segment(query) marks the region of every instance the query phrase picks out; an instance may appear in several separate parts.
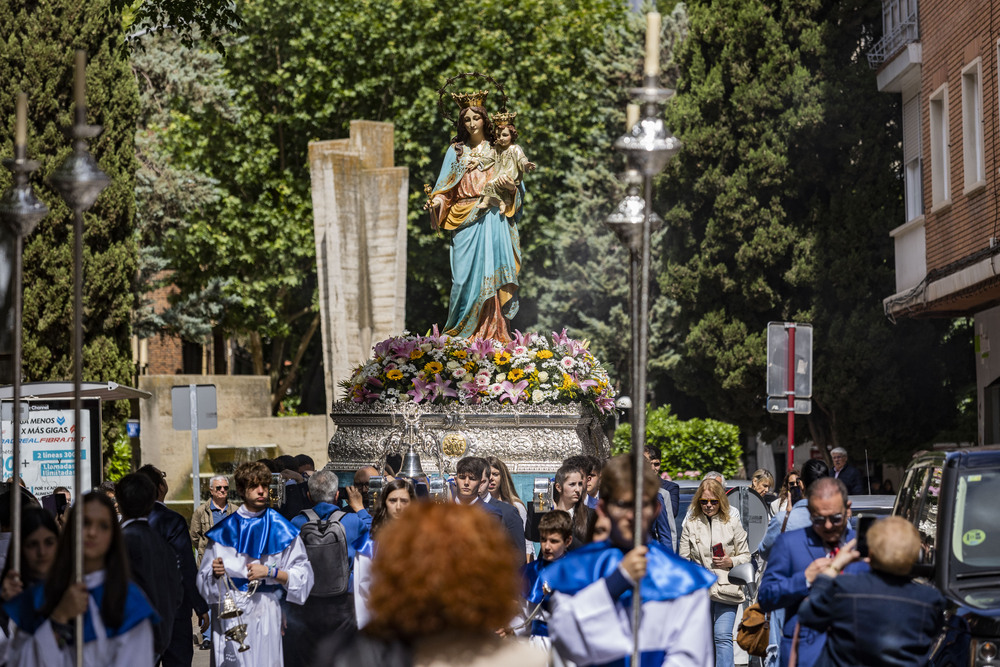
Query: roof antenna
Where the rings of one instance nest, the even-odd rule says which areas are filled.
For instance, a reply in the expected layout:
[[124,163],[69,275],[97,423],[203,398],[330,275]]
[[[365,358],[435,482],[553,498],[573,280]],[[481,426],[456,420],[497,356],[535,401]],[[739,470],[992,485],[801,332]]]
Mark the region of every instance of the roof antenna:
[[871,495],[871,478],[869,466],[868,455],[867,448],[865,448],[866,470],[866,476],[868,488],[868,494]]

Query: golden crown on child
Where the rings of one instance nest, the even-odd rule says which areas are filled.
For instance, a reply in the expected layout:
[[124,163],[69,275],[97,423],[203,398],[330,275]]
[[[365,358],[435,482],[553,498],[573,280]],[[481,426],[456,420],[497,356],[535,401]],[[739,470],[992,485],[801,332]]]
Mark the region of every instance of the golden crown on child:
[[492,124],[496,127],[500,127],[506,125],[513,124],[517,114],[516,112],[506,111],[501,111],[491,116]]
[[484,107],[486,98],[490,92],[485,90],[479,90],[465,93],[451,93],[452,98],[458,105],[461,111],[471,106]]

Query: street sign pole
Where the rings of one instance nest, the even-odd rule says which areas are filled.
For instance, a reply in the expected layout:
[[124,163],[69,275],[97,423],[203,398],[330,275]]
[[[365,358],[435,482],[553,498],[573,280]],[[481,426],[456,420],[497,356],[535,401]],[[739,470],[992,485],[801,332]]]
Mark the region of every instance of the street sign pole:
[[173,386],[171,390],[172,418],[174,430],[190,430],[192,447],[192,482],[193,505],[196,510],[201,503],[200,478],[200,459],[199,430],[217,429],[217,397],[215,385],[205,385],[189,384]]
[[794,436],[795,414],[795,343],[796,323],[785,323],[788,339],[787,364],[787,387],[786,391],[787,399],[787,470],[790,471],[794,466]]
[[192,454],[192,471],[193,505],[196,511],[200,504],[200,455],[198,435],[197,384],[189,384]]

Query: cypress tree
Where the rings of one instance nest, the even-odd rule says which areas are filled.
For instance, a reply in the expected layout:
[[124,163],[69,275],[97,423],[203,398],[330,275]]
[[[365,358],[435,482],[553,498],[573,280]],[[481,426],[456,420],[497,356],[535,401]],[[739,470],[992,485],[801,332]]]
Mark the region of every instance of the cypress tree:
[[781,0],[699,0],[689,4],[690,33],[678,56],[682,77],[675,102],[668,109],[669,124],[686,145],[664,175],[660,189],[667,203],[666,265],[660,279],[663,287],[678,302],[683,361],[674,370],[680,386],[704,399],[712,414],[753,430],[783,431],[784,423],[765,414],[766,323],[772,320],[814,323],[813,413],[803,423],[817,445],[843,445],[863,459],[863,453],[904,455],[953,422],[956,412],[955,390],[968,380],[968,365],[950,364],[955,346],[942,346],[948,324],[912,321],[894,328],[884,317],[881,300],[894,291],[889,230],[902,222],[898,98],[877,94],[873,74],[862,57],[879,33],[881,4],[874,0]]
[[[136,266],[136,251],[133,237],[135,156],[134,141],[138,103],[137,87],[120,45],[121,25],[107,13],[107,0],[82,3],[69,0],[32,1],[8,0],[0,3],[0,114],[8,129],[0,141],[2,155],[11,156],[16,92],[29,94],[28,155],[42,164],[32,179],[36,194],[51,210],[24,243],[24,309],[23,377],[27,381],[67,381],[72,379],[72,212],[46,180],[72,151],[71,141],[63,131],[73,123],[73,66],[75,49],[85,49],[88,55],[87,80],[88,123],[104,126],[103,134],[90,141],[90,150],[111,182],[84,217],[84,380],[132,384],[134,373],[131,360],[129,315],[134,303],[133,288]],[[104,441],[108,447],[119,435],[129,408],[126,401],[104,405]],[[6,170],[0,176],[0,187],[9,187],[10,177]]]

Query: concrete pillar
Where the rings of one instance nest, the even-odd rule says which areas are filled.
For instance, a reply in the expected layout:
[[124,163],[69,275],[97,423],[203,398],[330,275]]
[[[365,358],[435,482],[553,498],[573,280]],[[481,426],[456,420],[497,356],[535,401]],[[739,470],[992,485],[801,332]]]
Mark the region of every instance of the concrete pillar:
[[406,264],[408,168],[393,166],[393,124],[368,121],[350,121],[350,138],[310,143],[309,148],[326,394],[328,405],[342,396],[337,383],[349,377],[351,368],[367,359],[375,342],[399,333],[404,329]]

